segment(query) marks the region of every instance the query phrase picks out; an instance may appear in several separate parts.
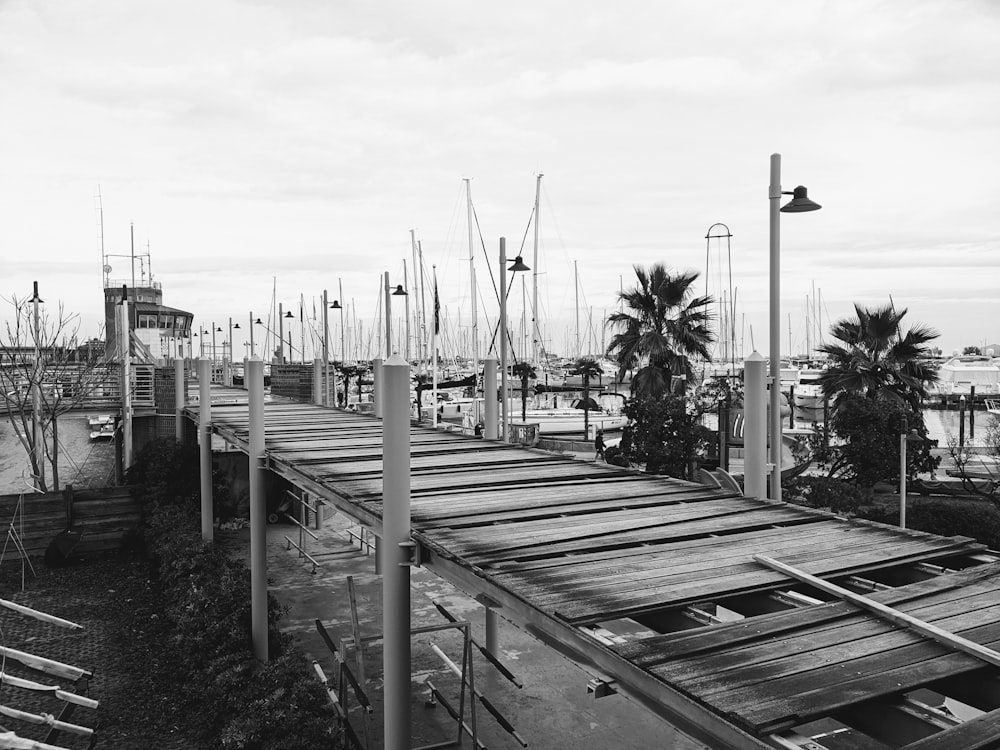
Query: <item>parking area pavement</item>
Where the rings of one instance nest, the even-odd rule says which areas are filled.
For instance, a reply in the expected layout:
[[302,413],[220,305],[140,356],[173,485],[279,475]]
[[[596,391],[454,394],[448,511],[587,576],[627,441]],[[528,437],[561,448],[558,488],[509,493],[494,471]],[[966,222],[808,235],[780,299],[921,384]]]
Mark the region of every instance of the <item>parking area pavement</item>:
[[[596,748],[627,750],[677,746],[673,728],[650,712],[618,695],[596,699],[586,690],[590,675],[514,625],[501,619],[499,639],[500,659],[524,686],[519,688],[505,677],[473,647],[473,675],[477,689],[517,733],[512,735],[479,701],[475,707],[478,740],[486,747],[497,749],[532,747],[550,750]],[[268,588],[288,609],[282,628],[294,635],[310,659],[317,660],[330,679],[337,675],[336,661],[316,629],[315,620],[320,619],[336,645],[353,634],[348,579],[353,579],[361,637],[379,634],[382,628],[381,577],[375,573],[374,559],[349,538],[350,519],[336,514],[315,531],[317,541],[305,535],[305,549],[320,565],[313,574],[313,565],[287,544],[286,537],[299,544],[300,531],[291,523],[268,526]],[[440,702],[428,703],[431,683],[456,710],[459,705],[460,679],[450,671],[433,646],[459,665],[462,661],[462,635],[453,629],[412,637],[412,746],[457,739],[457,724]],[[418,627],[449,622],[434,604],[440,605],[456,618],[469,621],[473,639],[485,645],[485,612],[480,604],[428,570],[414,567],[411,571],[411,626]],[[379,641],[365,648],[364,669],[373,709],[367,723],[372,748],[382,747],[382,653]],[[349,703],[351,724],[362,738],[367,717],[352,697]],[[465,720],[472,725],[468,700],[465,705]],[[473,747],[467,736],[462,746]]]

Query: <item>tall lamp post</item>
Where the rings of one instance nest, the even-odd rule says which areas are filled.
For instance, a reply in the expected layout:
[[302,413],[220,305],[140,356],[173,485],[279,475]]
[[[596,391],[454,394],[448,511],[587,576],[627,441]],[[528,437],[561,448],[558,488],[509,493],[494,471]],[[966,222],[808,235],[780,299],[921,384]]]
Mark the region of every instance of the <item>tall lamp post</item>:
[[[288,325],[288,346],[289,350],[288,357],[288,362],[291,363],[294,361],[294,356],[291,343],[292,339],[292,326],[290,322]],[[290,310],[284,313],[283,319],[293,320],[295,318]]]
[[404,288],[402,284],[398,284],[395,290],[390,292],[389,272],[384,272],[385,311],[386,347],[386,359],[392,356],[391,327],[391,296],[408,296],[407,292]]
[[344,400],[343,407],[347,408],[347,377],[344,369],[346,366],[346,353],[344,349],[343,308],[339,300],[334,300],[329,309],[335,309],[340,310],[341,339],[342,341],[340,363],[341,361],[341,371],[344,382]]
[[[506,442],[510,440],[507,361],[507,280],[507,271],[518,272],[531,270],[523,262],[521,256],[517,256],[511,266],[507,269],[506,246],[505,237],[500,237],[500,357],[501,379],[501,397],[502,439]],[[484,394],[485,397],[490,398],[491,394]]]
[[[779,212],[795,213],[818,210],[822,207],[808,198],[806,187],[800,185],[791,192],[782,192],[780,182],[781,154],[772,154],[770,159],[769,212],[769,254],[770,258],[769,277],[769,299],[770,401],[770,425],[771,499],[781,501],[781,475],[782,421],[780,411],[780,220]],[[793,195],[792,200],[779,208],[780,195]]]

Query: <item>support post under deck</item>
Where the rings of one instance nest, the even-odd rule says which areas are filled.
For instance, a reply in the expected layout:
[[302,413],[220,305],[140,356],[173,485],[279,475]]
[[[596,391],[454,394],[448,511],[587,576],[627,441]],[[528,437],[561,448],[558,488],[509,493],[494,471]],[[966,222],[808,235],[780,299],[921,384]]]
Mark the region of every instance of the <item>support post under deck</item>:
[[255,657],[262,662],[268,661],[267,622],[266,519],[265,471],[264,382],[263,363],[259,358],[251,357],[245,374],[248,390],[249,424],[249,446],[250,541],[251,583],[251,632]]
[[484,438],[496,440],[499,436],[499,426],[497,392],[497,358],[491,354],[483,360],[484,373],[483,378],[484,413]]
[[386,750],[410,750],[410,686],[411,682],[409,549],[411,521],[410,514],[410,451],[409,364],[397,354],[393,354],[383,366],[384,401],[383,432],[383,542],[381,549],[383,559],[384,703],[384,733]]
[[178,358],[174,361],[175,379],[175,438],[178,443],[183,443],[184,439],[184,429],[185,423],[183,412],[186,405],[186,389],[184,359]]
[[201,532],[203,540],[209,542],[213,540],[212,448],[211,397],[211,361],[201,357],[198,361],[199,395],[199,440],[201,507]]

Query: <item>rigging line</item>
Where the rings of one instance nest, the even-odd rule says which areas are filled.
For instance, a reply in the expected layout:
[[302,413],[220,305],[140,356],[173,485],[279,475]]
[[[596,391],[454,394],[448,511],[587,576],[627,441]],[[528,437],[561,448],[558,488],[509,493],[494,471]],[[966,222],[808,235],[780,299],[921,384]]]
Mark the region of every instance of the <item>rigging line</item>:
[[487,252],[484,239],[482,235],[481,227],[479,223],[474,203],[473,202],[472,207],[477,229],[479,236],[483,254],[497,300],[499,303],[499,293],[496,280],[491,262]]
[[535,212],[534,211],[534,204],[533,204],[525,230],[524,236],[522,237],[522,241],[520,246],[519,255],[523,255],[524,248],[527,237],[531,227]]

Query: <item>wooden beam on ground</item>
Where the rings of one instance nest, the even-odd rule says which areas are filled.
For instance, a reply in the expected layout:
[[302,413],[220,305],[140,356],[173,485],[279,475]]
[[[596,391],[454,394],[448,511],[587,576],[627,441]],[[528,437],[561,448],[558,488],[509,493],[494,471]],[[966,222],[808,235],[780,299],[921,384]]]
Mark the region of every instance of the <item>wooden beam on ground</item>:
[[92,673],[81,668],[30,654],[10,648],[0,646],[0,656],[12,659],[32,669],[74,681],[82,677],[92,678]]
[[69,629],[83,629],[83,626],[71,621],[48,614],[4,599],[0,599],[0,606],[50,624]]

